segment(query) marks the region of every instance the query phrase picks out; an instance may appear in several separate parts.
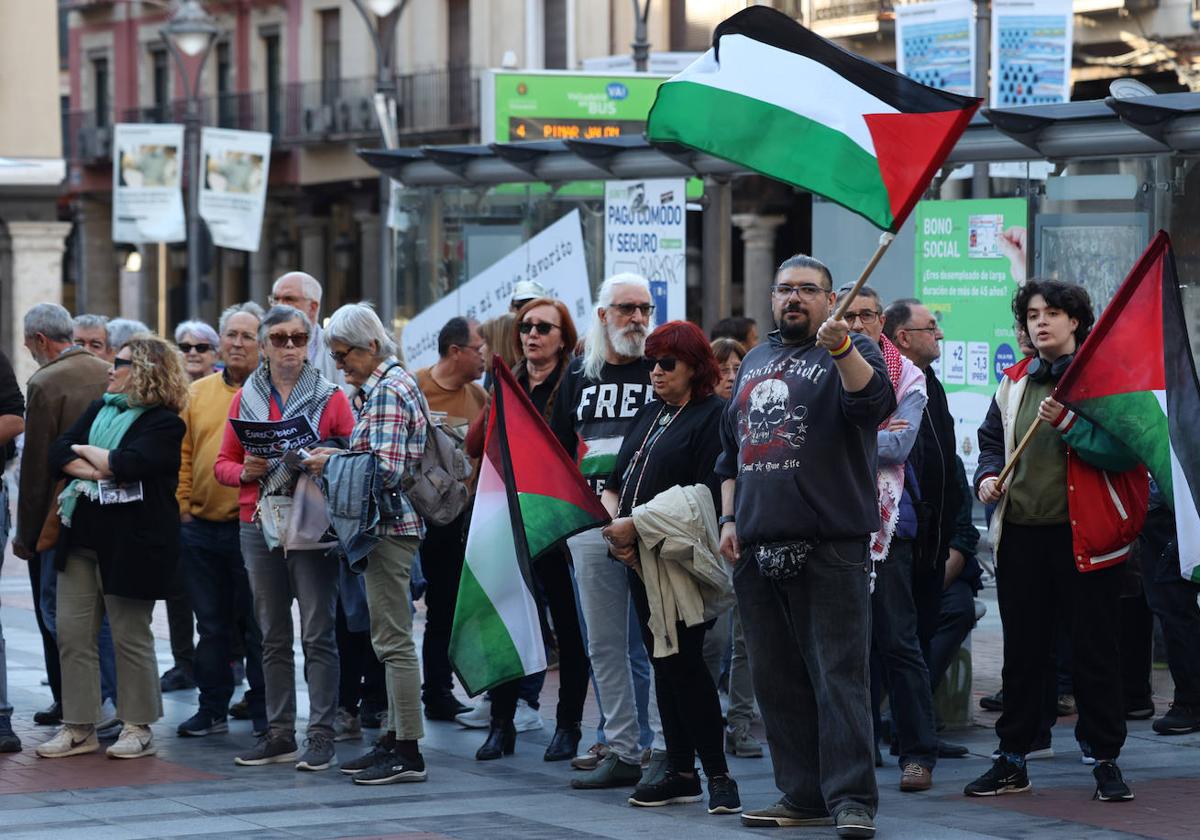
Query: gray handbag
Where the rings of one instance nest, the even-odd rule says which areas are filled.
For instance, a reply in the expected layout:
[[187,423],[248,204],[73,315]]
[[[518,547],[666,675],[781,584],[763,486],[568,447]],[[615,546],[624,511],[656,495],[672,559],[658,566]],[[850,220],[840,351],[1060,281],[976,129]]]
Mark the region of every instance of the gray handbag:
[[[470,460],[448,433],[431,420],[425,399],[420,399],[421,409],[427,424],[426,444],[419,466],[402,479],[400,488],[418,514],[429,524],[440,526],[450,523],[466,509],[469,501],[469,493],[466,483],[472,472]],[[388,499],[389,491],[385,487],[381,493],[381,512],[385,518],[392,514],[397,500]]]

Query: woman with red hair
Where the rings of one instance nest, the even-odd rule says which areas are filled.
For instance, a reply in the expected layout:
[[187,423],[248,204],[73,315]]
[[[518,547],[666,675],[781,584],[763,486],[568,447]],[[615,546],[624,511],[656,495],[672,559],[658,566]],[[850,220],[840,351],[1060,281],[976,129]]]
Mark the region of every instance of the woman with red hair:
[[[720,498],[719,481],[712,471],[721,448],[720,427],[724,401],[713,392],[721,373],[706,336],[694,324],[676,320],[658,327],[646,340],[645,350],[656,399],[646,404],[633,419],[601,500],[615,519],[603,532],[611,547],[609,553],[629,567],[630,587],[655,672],[657,697],[668,754],[668,771],[661,781],[638,785],[629,802],[640,807],[700,801],[703,795],[694,760],[699,757],[709,784],[709,814],[738,813],[741,809],[736,783],[730,778],[723,749],[723,720],[716,687],[703,658],[704,637],[716,616],[730,608],[732,585],[717,548],[716,511]],[[678,527],[677,542],[695,544],[685,563],[648,548],[663,545],[662,534],[647,529],[662,527]]]

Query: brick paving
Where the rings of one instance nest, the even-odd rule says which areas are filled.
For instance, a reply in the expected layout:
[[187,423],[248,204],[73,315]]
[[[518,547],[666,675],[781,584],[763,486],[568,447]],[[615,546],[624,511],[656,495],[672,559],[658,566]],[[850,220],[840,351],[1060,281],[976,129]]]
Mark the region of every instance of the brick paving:
[[[248,722],[231,721],[229,734],[184,740],[174,736],[174,727],[193,712],[196,692],[177,692],[164,696],[165,718],[154,727],[160,754],[150,760],[110,761],[101,754],[50,761],[35,758],[32,747],[53,735],[52,728],[32,725],[31,713],[49,703],[23,562],[8,556],[0,576],[0,599],[8,650],[10,697],[17,709],[13,722],[25,744],[25,752],[0,757],[0,824],[4,840],[63,838],[76,829],[85,838],[279,838],[547,840],[554,838],[722,838],[762,836],[731,817],[711,817],[698,805],[635,811],[626,804],[628,790],[574,791],[567,785],[572,773],[565,764],[548,764],[540,757],[554,727],[519,735],[516,755],[494,762],[474,762],[473,755],[484,735],[450,724],[429,722],[423,748],[429,769],[428,783],[367,788],[354,786],[341,773],[301,773],[286,764],[254,769],[234,767],[231,756],[252,743]],[[961,787],[984,770],[995,741],[992,729],[996,715],[980,711],[975,701],[972,727],[943,734],[971,749],[969,758],[939,763],[932,792],[912,795],[897,791],[899,772],[893,765],[876,771],[880,786],[879,836],[925,840],[999,838],[1162,838],[1166,840],[1200,837],[1200,734],[1162,739],[1151,732],[1149,722],[1133,722],[1121,763],[1137,797],[1132,803],[1106,804],[1091,801],[1091,770],[1081,765],[1072,732],[1074,718],[1062,718],[1054,731],[1055,758],[1029,763],[1033,793],[972,801],[961,797]],[[999,687],[999,624],[992,593],[984,591],[990,610],[973,635],[974,699]],[[768,804],[777,796],[768,759],[729,759],[748,808]],[[162,669],[171,666],[162,606],[154,620]],[[1155,671],[1156,705],[1163,711],[1171,689],[1168,674]],[[550,673],[543,696],[543,712],[552,716],[558,675]],[[832,838],[832,828],[771,833],[783,837]],[[360,753],[363,743],[347,741],[336,746],[343,761]],[[584,729],[595,726],[598,711],[590,699]],[[307,703],[302,682],[298,705],[302,715]]]

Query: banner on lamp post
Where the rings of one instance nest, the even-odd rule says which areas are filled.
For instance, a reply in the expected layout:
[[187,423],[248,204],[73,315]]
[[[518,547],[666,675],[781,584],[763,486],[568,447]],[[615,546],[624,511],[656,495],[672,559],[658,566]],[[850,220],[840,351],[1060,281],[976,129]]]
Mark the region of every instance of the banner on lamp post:
[[1051,104],[1069,101],[1071,92],[1073,9],[1072,0],[993,0],[991,23],[991,84],[990,107],[995,108],[1026,105]]
[[653,321],[655,327],[670,320],[686,320],[686,235],[685,180],[681,178],[605,181],[605,220],[604,237],[605,277],[627,272],[643,276],[649,281],[652,299],[656,309]]
[[462,316],[480,323],[508,312],[515,283],[526,280],[536,281],[546,288],[548,295],[565,303],[581,336],[589,329],[593,312],[579,210],[573,210],[469,280],[451,291],[410,320],[402,329],[400,340],[407,365],[413,370],[431,365],[438,360],[437,341],[438,333],[451,317]]
[[935,0],[931,2],[909,3],[895,6],[895,30],[897,71],[920,83],[966,96],[975,96],[976,25],[973,3],[969,0]]
[[263,132],[252,132],[204,127],[201,134],[201,176],[199,200],[199,211],[207,226],[214,244],[220,247],[255,252],[259,246],[266,195],[272,134]]
[[180,177],[183,158],[184,127],[179,124],[116,124],[114,128],[112,238],[114,242],[129,243],[180,242],[186,239],[185,219]]

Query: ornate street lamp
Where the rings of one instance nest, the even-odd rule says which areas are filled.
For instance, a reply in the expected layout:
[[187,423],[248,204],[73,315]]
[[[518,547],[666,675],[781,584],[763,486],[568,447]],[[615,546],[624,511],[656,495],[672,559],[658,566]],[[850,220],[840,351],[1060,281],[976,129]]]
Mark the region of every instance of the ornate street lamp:
[[632,0],[634,16],[634,39],[631,45],[633,53],[633,58],[636,72],[646,72],[648,68],[649,50],[650,44],[648,40],[647,22],[651,0]]
[[[376,50],[376,82],[375,107],[385,149],[394,149],[398,145],[396,110],[396,83],[392,57],[397,22],[408,0],[351,0],[365,20]],[[388,225],[391,178],[381,174],[380,179],[379,214],[380,243],[379,276],[379,313],[384,324],[391,330],[395,320],[396,305],[395,284],[392,276],[393,242],[392,231]]]
[[[201,119],[199,99],[201,78],[206,61],[219,32],[217,24],[208,14],[198,0],[181,0],[175,12],[161,31],[161,35],[183,79],[186,94],[185,137],[185,151],[187,171],[189,175],[187,237],[187,318],[195,319],[200,317],[202,283],[200,263],[201,223],[199,212],[199,194],[201,182],[200,139]],[[199,59],[194,77],[188,73],[185,59]]]

